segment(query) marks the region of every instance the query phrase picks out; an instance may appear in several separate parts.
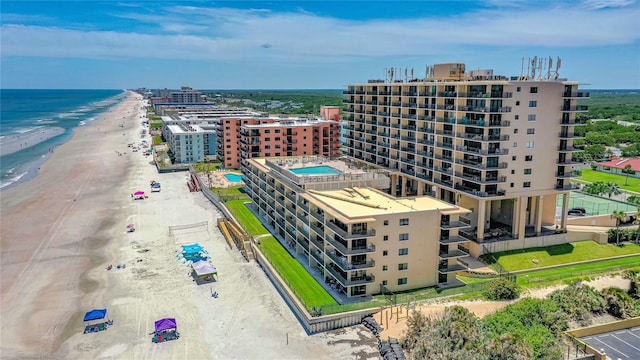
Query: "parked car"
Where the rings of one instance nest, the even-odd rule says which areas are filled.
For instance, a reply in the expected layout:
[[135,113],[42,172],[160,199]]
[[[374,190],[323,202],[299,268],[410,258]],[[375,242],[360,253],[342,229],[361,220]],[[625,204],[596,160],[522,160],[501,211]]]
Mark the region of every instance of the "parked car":
[[586,215],[586,209],[581,207],[575,207],[568,210],[568,215],[573,215],[582,216]]

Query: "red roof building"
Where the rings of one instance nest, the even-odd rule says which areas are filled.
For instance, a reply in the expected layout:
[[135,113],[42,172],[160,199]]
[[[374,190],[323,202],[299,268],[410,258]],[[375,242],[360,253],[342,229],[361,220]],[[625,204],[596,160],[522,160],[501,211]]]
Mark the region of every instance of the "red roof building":
[[597,170],[607,172],[618,174],[625,175],[622,171],[627,165],[631,165],[631,167],[635,170],[636,174],[630,174],[630,176],[636,177],[640,177],[640,158],[621,158],[603,162],[596,162]]

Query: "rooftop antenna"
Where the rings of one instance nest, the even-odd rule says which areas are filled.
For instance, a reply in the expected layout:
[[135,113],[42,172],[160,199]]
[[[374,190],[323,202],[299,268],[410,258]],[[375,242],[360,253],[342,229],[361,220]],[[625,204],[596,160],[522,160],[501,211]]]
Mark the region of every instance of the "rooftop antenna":
[[524,57],[522,57],[521,62],[521,71],[520,73],[519,80],[523,80],[524,78],[523,79],[524,65],[525,61]]
[[535,77],[537,65],[537,56],[534,56],[532,60],[531,58],[531,65],[530,69],[531,71],[530,78],[531,80],[535,80]]
[[394,79],[394,68],[390,68],[389,70],[390,82],[393,83]]
[[543,72],[545,63],[543,58],[539,58],[541,59],[538,59],[538,78],[535,80],[541,80],[543,77]]
[[409,78],[408,80],[408,68],[403,69],[405,70],[405,82],[408,82]]
[[411,68],[411,78],[414,79],[414,68]]
[[557,79],[559,76],[559,70],[561,66],[561,59],[559,56],[556,61],[556,68],[554,76],[554,79]]
[[548,61],[548,66],[546,79],[550,79],[551,77],[551,73],[553,66],[553,60],[551,56],[549,56]]
[[523,80],[527,80],[529,79],[529,75],[531,64],[531,58],[527,58],[527,70],[526,75],[523,79]]

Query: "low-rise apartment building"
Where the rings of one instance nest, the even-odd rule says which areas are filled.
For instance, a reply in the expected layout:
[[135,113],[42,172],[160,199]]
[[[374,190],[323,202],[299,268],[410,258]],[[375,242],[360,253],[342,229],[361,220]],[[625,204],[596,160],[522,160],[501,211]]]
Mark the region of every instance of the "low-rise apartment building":
[[454,275],[466,267],[457,260],[468,255],[467,245],[469,240],[458,235],[458,230],[468,228],[469,224],[459,220],[460,216],[469,212],[464,208],[426,196],[397,198],[377,189],[388,189],[390,180],[385,171],[367,169],[352,162],[313,156],[302,157],[262,158],[248,159],[243,168],[246,193],[252,198],[254,210],[276,237],[308,271],[338,295],[352,297],[380,293],[382,285],[394,292],[434,286],[446,287],[463,285]]
[[461,235],[471,240],[470,250],[476,257],[483,252],[482,243],[515,239],[528,246],[541,246],[531,238],[555,233],[556,197],[562,195],[560,230],[565,230],[568,209],[569,191],[575,188],[569,180],[577,175],[572,169],[582,163],[573,160],[572,154],[581,150],[573,146],[574,140],[581,138],[573,129],[586,123],[575,118],[577,113],[587,111],[586,106],[578,105],[578,100],[590,94],[578,91],[578,82],[559,78],[551,67],[546,74],[532,73],[510,78],[494,75],[492,70],[466,71],[463,63],[436,64],[425,79],[377,80],[347,86],[346,97],[344,147],[351,158],[391,172],[391,195],[402,196],[429,194],[437,198],[473,210],[465,219],[473,226],[470,230],[460,231]]

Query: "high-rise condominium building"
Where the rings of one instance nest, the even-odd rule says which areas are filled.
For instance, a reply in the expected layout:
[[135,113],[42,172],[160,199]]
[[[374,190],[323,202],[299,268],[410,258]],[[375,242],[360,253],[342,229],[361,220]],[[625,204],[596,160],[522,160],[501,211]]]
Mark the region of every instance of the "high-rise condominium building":
[[574,127],[585,124],[576,120],[576,113],[587,111],[586,106],[578,105],[579,98],[588,97],[588,93],[578,91],[578,83],[559,78],[551,72],[543,76],[532,75],[515,77],[494,76],[492,70],[466,71],[463,63],[436,64],[425,79],[401,80],[372,80],[366,83],[349,85],[345,93],[345,146],[350,157],[391,171],[391,196],[429,195],[473,211],[460,218],[471,225],[471,229],[461,230],[460,235],[470,240],[470,250],[474,257],[482,253],[482,243],[516,239],[526,246],[540,244],[533,239],[554,231],[557,195],[562,194],[562,215],[558,230],[565,229],[568,206],[568,192],[573,188],[568,179],[576,175],[571,168],[581,163],[573,160],[575,134]]

